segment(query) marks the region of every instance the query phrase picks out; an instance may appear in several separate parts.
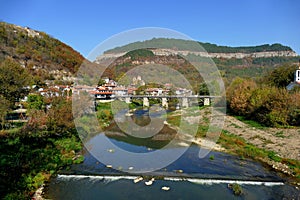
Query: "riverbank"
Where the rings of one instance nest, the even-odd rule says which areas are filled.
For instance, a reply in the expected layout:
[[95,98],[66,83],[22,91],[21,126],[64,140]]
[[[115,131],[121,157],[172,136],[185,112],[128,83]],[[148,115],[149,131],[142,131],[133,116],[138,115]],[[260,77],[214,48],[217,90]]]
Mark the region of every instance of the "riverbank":
[[[299,129],[293,128],[286,129],[282,128],[271,128],[259,126],[257,123],[249,121],[242,121],[236,117],[228,115],[224,116],[224,127],[216,143],[206,138],[206,133],[209,127],[209,123],[212,116],[210,111],[211,107],[204,107],[200,108],[192,107],[186,109],[174,111],[167,114],[167,119],[163,130],[167,130],[166,127],[176,130],[176,133],[179,129],[181,116],[185,116],[183,120],[187,125],[192,124],[197,124],[198,128],[196,136],[180,131],[181,134],[177,135],[176,138],[181,146],[189,146],[190,143],[194,143],[203,148],[234,154],[244,158],[250,158],[261,162],[268,166],[274,170],[281,172],[290,177],[292,183],[300,185],[300,148],[298,144],[300,144],[300,133]],[[159,141],[163,139],[168,140],[175,138],[174,134],[168,134],[172,131],[161,131],[163,132],[156,135],[151,139]],[[110,134],[113,136],[119,136],[112,133]],[[124,137],[124,135],[120,135],[120,137]]]
[[[195,110],[195,108],[189,108],[191,112],[191,115],[186,117],[185,121],[189,123],[200,123],[196,137],[184,133],[179,136],[178,141],[181,141],[180,145],[185,146],[194,143],[201,147],[211,149],[215,151],[224,152],[231,154],[237,155],[241,158],[250,158],[261,162],[277,171],[279,171],[290,177],[289,182],[299,186],[299,160],[293,159],[290,157],[286,158],[277,153],[280,149],[273,148],[281,145],[271,145],[270,145],[268,149],[263,149],[268,143],[273,144],[268,141],[272,139],[282,138],[281,142],[288,142],[292,135],[288,137],[279,137],[277,132],[284,131],[292,132],[296,129],[290,129],[284,130],[276,129],[275,135],[270,134],[275,129],[269,128],[260,128],[254,127],[231,116],[226,116],[223,130],[216,145],[204,137],[205,131],[207,130],[210,117],[209,107],[199,110]],[[158,141],[169,139],[174,137],[174,134],[169,134],[172,132],[167,128],[178,130],[178,120],[182,115],[181,111],[176,111],[168,114],[168,119],[165,123],[165,127],[163,133],[165,137],[158,135],[157,137],[153,137],[153,140]],[[123,139],[127,137],[117,130],[108,132],[109,136]],[[283,150],[286,152],[290,152],[297,151],[298,147],[292,146],[297,149],[290,148]],[[295,142],[297,142],[299,138],[295,137]],[[261,144],[256,140],[261,139]],[[42,193],[38,190],[37,195]],[[256,141],[253,145],[251,141]],[[283,135],[288,135],[284,132]],[[275,144],[276,140],[274,140],[274,144]]]
[[35,192],[38,188],[46,182],[49,181],[51,176],[57,173],[57,171],[73,164],[77,163],[81,163],[84,159],[80,152],[82,148],[81,140],[74,135],[56,136],[58,135],[43,135],[42,133],[30,134],[26,132],[26,134],[21,131],[13,134],[8,132],[6,133],[2,132],[1,137],[1,143],[0,147],[1,151],[1,177],[0,181],[2,186],[0,193],[2,197],[0,198],[9,199],[25,199],[32,198],[35,193],[42,193],[41,189]]
[[[132,169],[127,173],[115,170],[100,162],[87,152],[84,163],[79,165],[73,165],[69,171],[61,172],[61,174],[53,178],[45,190],[44,198],[55,199],[97,199],[100,197],[104,199],[129,199],[134,196],[137,199],[203,199],[231,199],[235,198],[248,199],[297,199],[299,191],[293,186],[287,184],[283,178],[279,177],[277,173],[264,167],[261,163],[248,159],[241,159],[240,157],[221,152],[211,151],[208,156],[202,159],[198,159],[198,154],[201,149],[198,145],[191,145],[180,158],[160,170],[143,174],[137,174],[136,170],[140,169],[138,165],[131,163]],[[148,146],[140,146],[133,143],[127,143],[126,151],[135,152],[148,152]],[[235,197],[229,186],[233,183],[238,184],[242,191],[241,197]],[[115,145],[124,147],[124,141],[117,140],[109,138]],[[127,169],[128,165],[121,161],[120,165],[111,163],[114,167],[118,166]],[[117,151],[105,155],[111,158],[118,158]],[[186,149],[183,147],[170,148],[175,153],[176,149]],[[170,191],[167,192],[162,190],[164,186],[169,187]],[[139,178],[143,176],[143,180],[136,182],[134,181]],[[170,149],[162,149],[162,151],[169,151]],[[149,185],[150,179],[153,184]]]
[[[241,157],[250,158],[261,162],[267,165],[274,170],[279,171],[290,177],[293,184],[300,185],[300,140],[300,134],[299,129],[294,128],[286,129],[262,127],[254,126],[250,123],[246,123],[232,116],[226,115],[223,130],[216,144],[206,139],[205,134],[208,128],[211,116],[210,108],[209,107],[196,110],[193,108],[189,108],[190,110],[183,112],[192,114],[186,118],[188,123],[199,123],[198,131],[195,138],[188,135],[181,138],[187,139],[205,148],[205,144],[210,144],[209,147],[213,146],[212,150],[220,151],[237,155]],[[178,111],[168,115],[170,126],[176,129],[181,116]]]

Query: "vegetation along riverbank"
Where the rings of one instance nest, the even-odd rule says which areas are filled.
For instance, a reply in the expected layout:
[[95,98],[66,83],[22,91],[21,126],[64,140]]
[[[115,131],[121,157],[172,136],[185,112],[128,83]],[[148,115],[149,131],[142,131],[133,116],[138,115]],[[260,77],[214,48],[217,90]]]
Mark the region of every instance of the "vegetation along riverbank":
[[[238,117],[227,115],[225,118],[224,126],[216,145],[212,148],[217,151],[222,151],[240,156],[242,158],[250,158],[261,162],[276,170],[281,172],[291,178],[290,181],[299,186],[300,180],[300,175],[299,148],[300,136],[298,127],[281,128],[265,127],[254,121],[242,119]],[[195,121],[199,121],[199,125],[196,137],[192,141],[201,146],[206,143],[206,132],[208,129],[211,116],[210,107],[208,107],[198,110],[194,108],[187,108],[194,111],[194,113],[189,111],[190,115],[188,118],[190,122]],[[175,112],[168,116],[168,121],[171,127],[177,129],[181,115]],[[195,113],[199,113],[196,116]]]

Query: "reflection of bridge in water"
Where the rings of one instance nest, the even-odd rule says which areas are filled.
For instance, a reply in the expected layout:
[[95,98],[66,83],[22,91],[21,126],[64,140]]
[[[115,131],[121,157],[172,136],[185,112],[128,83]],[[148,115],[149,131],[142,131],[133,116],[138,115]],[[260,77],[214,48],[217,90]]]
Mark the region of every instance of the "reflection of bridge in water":
[[125,100],[126,103],[131,103],[131,100],[135,98],[136,99],[143,99],[143,105],[144,107],[148,107],[150,106],[149,102],[149,98],[157,99],[161,99],[162,105],[164,107],[168,108],[168,100],[174,98],[179,99],[182,107],[189,107],[189,103],[191,99],[194,99],[199,100],[203,102],[203,105],[209,105],[211,104],[211,100],[215,98],[221,98],[221,96],[217,96],[201,95],[119,95],[121,96],[116,95],[115,98],[118,99]]

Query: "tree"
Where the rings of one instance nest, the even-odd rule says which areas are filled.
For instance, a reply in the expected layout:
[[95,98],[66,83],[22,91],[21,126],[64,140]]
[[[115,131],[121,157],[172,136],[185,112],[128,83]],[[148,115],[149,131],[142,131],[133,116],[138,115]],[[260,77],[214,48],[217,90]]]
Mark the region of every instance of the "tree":
[[9,58],[6,58],[0,65],[0,96],[1,94],[5,98],[11,102],[15,102],[27,95],[29,91],[26,87],[30,84],[31,77],[28,71],[24,68],[20,66],[20,64]]
[[286,65],[283,65],[274,69],[269,75],[265,77],[265,82],[273,86],[280,87],[286,87],[290,82],[294,81],[294,74],[297,67],[296,65],[284,64]]
[[231,83],[229,87],[227,87],[226,92],[226,97],[228,101],[229,104],[231,100],[231,99],[233,96],[233,94],[235,90],[245,79],[238,77],[236,77]]
[[104,85],[106,83],[104,79],[100,78],[97,85],[100,86]]
[[209,91],[208,87],[206,83],[201,83],[199,87],[199,95],[209,95]]
[[48,114],[43,110],[39,110],[33,109],[34,110],[29,110],[29,112],[27,114],[29,118],[29,120],[26,124],[24,128],[24,132],[27,133],[37,133],[42,136],[42,131],[45,131],[47,127]]
[[228,97],[230,109],[236,114],[241,115],[245,115],[249,114],[249,100],[252,94],[252,93],[257,87],[256,83],[252,80],[244,79],[240,79],[240,78],[233,81],[233,82],[229,88],[227,94],[228,92]]
[[[257,88],[252,92],[250,97],[248,106],[249,116],[247,117],[253,118],[257,117],[256,114],[258,114],[260,109],[265,105],[268,100],[269,102],[269,97],[272,93],[276,93],[276,91],[277,91],[275,87],[271,87],[263,85],[258,88]],[[253,116],[250,115],[255,115]]]
[[289,105],[289,94],[287,90],[285,89],[277,88],[273,88],[273,92],[270,93],[267,100],[264,105],[263,104],[258,112],[257,111],[258,120],[266,125],[271,126],[283,126],[288,125]]
[[43,107],[44,103],[43,96],[36,94],[31,94],[29,95],[28,96],[27,102],[28,104],[28,108],[32,109],[41,110]]
[[10,106],[10,102],[1,95],[0,96],[0,116],[1,128],[3,128],[5,122],[5,118],[7,113],[9,110]]
[[48,111],[47,126],[48,130],[57,135],[63,135],[72,134],[75,129],[74,121],[72,111],[72,102],[68,101],[61,97],[57,97],[52,101],[52,105],[50,109]]

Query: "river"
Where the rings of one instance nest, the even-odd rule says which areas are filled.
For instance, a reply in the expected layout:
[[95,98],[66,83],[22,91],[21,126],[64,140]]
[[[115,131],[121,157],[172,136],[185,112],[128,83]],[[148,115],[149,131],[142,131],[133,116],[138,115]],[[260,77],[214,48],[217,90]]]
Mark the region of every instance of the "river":
[[[150,139],[138,139],[127,135],[118,130],[116,126],[112,126],[110,129],[91,138],[88,143],[89,150],[84,153],[85,159],[82,164],[73,165],[70,169],[61,171],[58,176],[54,177],[45,188],[45,198],[50,199],[165,199],[243,199],[295,199],[299,198],[299,191],[293,186],[286,183],[285,179],[275,172],[271,171],[260,163],[221,152],[210,151],[206,157],[202,158],[198,157],[199,151],[203,149],[194,144],[188,147],[171,147],[164,149],[159,148],[166,142]],[[139,154],[160,150],[176,153],[179,152],[185,152],[177,160],[162,168],[154,171],[150,170],[143,170],[148,165],[140,165],[139,168],[134,165],[130,166],[124,161],[123,167],[119,162],[117,167],[99,162],[90,152],[94,152],[99,151],[99,143],[104,139],[108,140],[116,146],[121,149]],[[242,195],[236,197],[228,186],[234,183],[238,183],[242,189]],[[102,155],[113,159],[116,154],[115,149],[109,149]],[[145,112],[139,112],[134,116],[142,121],[145,116]],[[137,183],[133,183],[135,179],[143,174],[144,179]],[[162,134],[169,134],[173,131],[165,127]],[[151,184],[146,185],[153,176],[155,180]],[[163,191],[163,187],[168,188]]]

